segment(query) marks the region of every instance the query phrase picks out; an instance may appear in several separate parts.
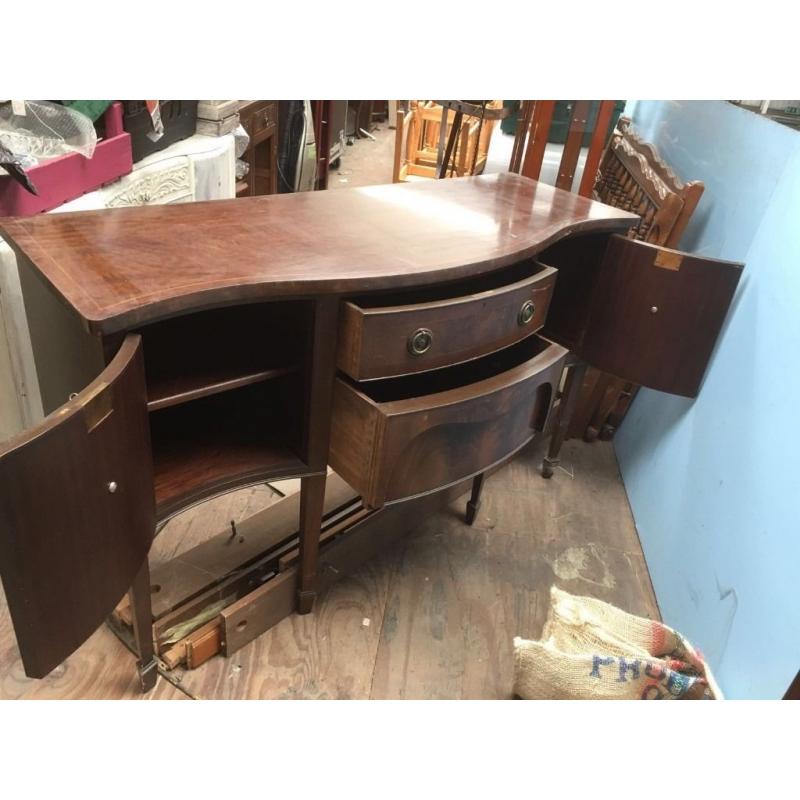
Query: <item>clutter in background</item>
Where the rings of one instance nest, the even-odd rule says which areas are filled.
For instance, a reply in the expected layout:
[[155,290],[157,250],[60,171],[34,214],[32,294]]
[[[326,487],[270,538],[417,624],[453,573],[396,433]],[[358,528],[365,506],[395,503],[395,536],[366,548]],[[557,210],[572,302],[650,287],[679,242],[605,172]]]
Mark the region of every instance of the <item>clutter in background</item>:
[[[24,216],[48,211],[130,173],[135,162],[176,142],[192,136],[196,131],[198,101],[169,100],[97,101],[76,100],[46,101],[0,101],[0,216]],[[231,104],[237,105],[237,101],[204,101]]]
[[27,157],[30,167],[44,160],[75,152],[89,159],[93,155],[97,141],[97,136],[92,120],[82,113],[55,102],[45,101],[19,101],[0,105],[0,142],[7,149],[17,155]]
[[[132,168],[131,137],[123,128],[122,105],[118,100],[109,106],[96,126],[83,114],[55,103],[50,104],[55,108],[45,116],[40,112],[44,104],[27,101],[14,101],[0,105],[1,112],[9,115],[7,131],[15,131],[11,151],[18,156],[23,155],[36,159],[24,167],[26,178],[35,188],[34,194],[13,175],[0,173],[0,216],[25,216],[48,211],[131,172]],[[30,110],[34,110],[39,118],[39,124],[53,129],[37,137],[19,133],[23,130],[34,133]],[[12,142],[11,132],[7,138],[0,142]]]
[[198,100],[196,132],[203,135],[214,136],[221,136],[236,130],[240,123],[239,106],[239,100]]
[[540,642],[515,638],[514,695],[524,699],[723,699],[703,655],[677,632],[660,622],[632,615],[597,599],[570,595],[554,586],[551,590],[551,604]]

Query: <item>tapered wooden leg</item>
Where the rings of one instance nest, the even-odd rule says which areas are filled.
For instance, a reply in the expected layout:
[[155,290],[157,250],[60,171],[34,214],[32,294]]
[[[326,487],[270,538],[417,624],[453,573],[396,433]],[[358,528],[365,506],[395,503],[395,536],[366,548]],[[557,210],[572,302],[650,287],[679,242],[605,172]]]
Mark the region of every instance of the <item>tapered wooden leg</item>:
[[301,481],[300,520],[300,563],[298,593],[298,613],[305,614],[312,612],[318,589],[318,575],[319,543],[325,493],[326,475],[305,477]]
[[480,505],[481,495],[485,479],[485,473],[481,473],[474,477],[470,499],[467,503],[465,516],[465,520],[468,525],[472,525],[477,515]]
[[321,522],[323,512],[330,433],[332,399],[336,365],[336,348],[339,306],[339,299],[334,297],[315,301],[313,308],[313,333],[308,356],[308,375],[310,384],[305,427],[307,462],[311,470],[320,474],[301,478],[300,519],[300,558],[297,606],[299,613],[306,614],[312,611],[318,588],[318,563]]
[[137,665],[142,693],[150,691],[155,685],[158,675],[153,640],[153,623],[149,566],[147,558],[136,576],[129,593],[135,640],[139,657]]
[[553,428],[547,454],[543,460],[542,469],[543,478],[551,478],[555,468],[559,463],[560,450],[564,440],[580,393],[587,367],[585,363],[580,361],[569,367]]

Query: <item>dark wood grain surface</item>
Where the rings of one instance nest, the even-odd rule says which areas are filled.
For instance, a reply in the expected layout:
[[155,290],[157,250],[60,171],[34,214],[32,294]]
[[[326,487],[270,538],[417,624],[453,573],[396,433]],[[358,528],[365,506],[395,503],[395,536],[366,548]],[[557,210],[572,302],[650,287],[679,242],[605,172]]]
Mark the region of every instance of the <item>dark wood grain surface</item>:
[[165,519],[190,504],[240,486],[272,478],[304,475],[310,471],[300,455],[300,435],[288,421],[284,402],[279,391],[279,379],[218,394],[188,403],[169,407],[150,414],[150,428],[153,452],[155,499],[158,519]]
[[473,476],[513,453],[544,427],[567,351],[560,346],[532,337],[498,354],[448,370],[363,384],[359,388],[340,378],[335,385],[330,465],[361,494],[366,504],[378,508],[385,503],[422,494]]
[[[498,279],[470,292],[468,281],[463,294],[450,287],[450,296],[419,302],[412,298],[405,300],[402,294],[379,306],[367,305],[354,301],[344,303],[339,335],[337,358],[339,368],[356,380],[368,380],[431,370],[463,362],[498,350],[533,334],[543,325],[556,278],[556,270],[524,262],[509,270],[492,274]],[[429,346],[421,353],[414,352],[410,343],[415,335],[426,335]],[[529,310],[528,316],[521,316],[524,308]],[[426,294],[424,290],[412,294]]]
[[637,220],[636,216],[510,173],[431,182],[364,187],[344,191],[306,193],[162,206],[149,206],[0,220],[0,229],[13,248],[26,254],[45,278],[95,332],[108,333],[194,310],[268,298],[395,289],[468,277],[534,255],[550,243],[576,232],[625,230]]
[[689,397],[696,397],[729,308],[743,268],[743,264],[696,256],[617,236],[612,236],[595,285],[586,332],[577,352],[586,362],[621,379],[662,391]]
[[116,358],[92,384],[40,424],[0,448],[0,570],[26,673],[32,677],[43,677],[72,653],[102,622],[130,586],[147,555],[155,525],[150,444],[147,428],[144,369],[139,336],[128,336]]
[[138,332],[142,335],[148,394],[148,408],[152,411],[205,396],[276,378],[294,371],[299,371],[306,328],[302,303],[280,302],[217,309],[174,318],[143,327]]

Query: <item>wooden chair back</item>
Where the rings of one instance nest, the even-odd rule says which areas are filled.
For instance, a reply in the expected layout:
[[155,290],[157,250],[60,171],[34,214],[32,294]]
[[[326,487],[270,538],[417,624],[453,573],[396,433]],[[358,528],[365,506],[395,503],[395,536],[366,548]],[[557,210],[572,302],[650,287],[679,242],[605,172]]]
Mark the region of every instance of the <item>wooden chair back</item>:
[[[653,145],[645,142],[632,130],[630,119],[622,117],[606,143],[615,101],[603,100],[600,105],[578,193],[637,214],[642,220],[628,232],[630,237],[668,248],[676,248],[704,190],[702,181],[682,182],[660,156]],[[581,436],[588,442],[598,438],[610,439],[621,422],[638,390],[637,386],[590,367],[586,371],[566,438]],[[509,169],[531,178],[539,179],[555,108],[554,100],[522,101],[517,132]],[[556,181],[557,188],[571,190],[586,127],[589,101],[572,101],[569,126]]]
[[705,188],[701,181],[691,181],[684,184],[661,158],[653,145],[643,141],[632,129],[628,118],[622,116],[604,153],[592,195],[601,202],[637,213],[642,220],[629,234],[632,238],[672,248],[676,247]]
[[[519,173],[535,180],[539,180],[556,105],[555,100],[523,100],[519,111],[518,126],[508,171]],[[569,101],[570,116],[568,129],[555,183],[556,187],[571,191],[581,152],[585,131],[589,121],[591,101],[585,100]],[[600,100],[593,132],[588,149],[584,170],[578,193],[588,197],[592,196],[597,169],[604,152],[615,104],[615,100]]]

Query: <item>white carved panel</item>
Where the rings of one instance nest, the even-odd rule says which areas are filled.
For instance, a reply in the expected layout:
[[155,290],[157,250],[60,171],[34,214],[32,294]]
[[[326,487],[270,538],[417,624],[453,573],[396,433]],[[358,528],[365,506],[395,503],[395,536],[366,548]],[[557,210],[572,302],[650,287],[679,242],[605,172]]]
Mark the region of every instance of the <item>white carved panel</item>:
[[189,157],[180,157],[166,160],[131,173],[105,189],[105,206],[109,208],[163,204],[192,200],[194,196],[194,174]]

